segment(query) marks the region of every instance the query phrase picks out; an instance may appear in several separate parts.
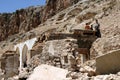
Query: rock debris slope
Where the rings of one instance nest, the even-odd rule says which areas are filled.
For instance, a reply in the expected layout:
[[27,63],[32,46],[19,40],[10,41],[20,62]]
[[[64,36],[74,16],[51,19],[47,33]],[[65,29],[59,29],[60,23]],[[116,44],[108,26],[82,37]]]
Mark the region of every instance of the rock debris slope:
[[[41,7],[29,7],[28,9],[24,9],[18,10],[15,13],[11,14],[0,14],[0,22],[1,26],[0,33],[0,41],[1,39],[0,46],[0,79],[3,80],[26,80],[26,79],[30,80],[34,78],[34,75],[37,75],[36,71],[39,67],[41,71],[48,68],[48,72],[43,72],[44,74],[49,73],[49,67],[54,66],[52,71],[51,76],[56,75],[58,76],[53,78],[56,80],[62,80],[59,78],[59,72],[63,71],[63,79],[64,80],[68,79],[69,80],[119,80],[120,78],[120,71],[115,68],[119,66],[120,65],[117,65],[119,63],[119,59],[115,59],[118,63],[110,69],[106,69],[108,74],[104,74],[96,73],[97,68],[101,69],[105,68],[98,65],[103,61],[99,61],[96,66],[97,59],[99,59],[102,57],[108,58],[107,54],[111,55],[112,53],[114,56],[114,51],[118,52],[119,53],[120,45],[120,5],[119,6],[120,1],[118,0],[54,0],[47,0],[45,6]],[[101,38],[96,38],[93,34],[88,36],[89,35],[74,33],[74,30],[78,30],[79,29],[85,33],[83,30],[86,22],[89,23],[93,23],[94,18],[98,19],[102,36]],[[22,55],[26,55],[21,57],[27,62],[20,62],[19,58],[20,52],[18,48],[16,48],[16,51],[13,50],[15,45],[22,43],[33,38],[37,39],[33,46],[31,50],[27,50],[29,49],[27,47],[23,48],[23,50]],[[54,80],[49,76],[44,75],[44,77],[37,76],[40,78],[44,78],[40,80],[48,80],[46,78],[50,77],[49,80]],[[21,72],[19,72],[20,63],[23,63],[22,67]],[[114,60],[115,56],[109,59]],[[56,71],[54,73],[54,70],[58,70],[58,74]],[[110,63],[106,61],[110,67]],[[111,73],[115,71],[115,75]],[[30,56],[27,56],[29,52]],[[66,73],[66,70],[68,70],[68,73]],[[90,54],[90,60],[89,57],[89,52]],[[10,28],[14,28],[12,29],[8,29]],[[119,54],[117,54],[118,56],[119,58]],[[46,64],[45,66],[42,64]],[[105,66],[107,65],[102,65]],[[60,68],[55,68],[58,67]]]

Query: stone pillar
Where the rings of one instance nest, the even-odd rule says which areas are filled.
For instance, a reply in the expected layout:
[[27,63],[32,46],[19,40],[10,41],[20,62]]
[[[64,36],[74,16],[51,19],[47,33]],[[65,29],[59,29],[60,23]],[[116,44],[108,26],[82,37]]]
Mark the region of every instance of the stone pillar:
[[85,54],[81,54],[81,64],[83,64],[86,60],[86,55]]
[[19,69],[20,73],[21,72],[23,67],[22,64],[23,66],[22,61],[22,50],[20,50],[20,55],[19,62],[20,60]]
[[76,59],[76,63],[78,67],[79,66],[81,65],[81,60],[78,56]]
[[18,71],[19,65],[19,58],[18,60],[19,56],[18,54],[14,54],[14,72],[16,73],[20,72]]
[[77,66],[76,65],[76,61],[74,57],[75,56],[69,55],[69,58],[68,58],[70,65],[70,70],[75,70]]
[[61,64],[64,65],[64,59],[62,55],[61,60]]
[[29,50],[27,54],[27,66],[30,62],[31,56],[31,51]]

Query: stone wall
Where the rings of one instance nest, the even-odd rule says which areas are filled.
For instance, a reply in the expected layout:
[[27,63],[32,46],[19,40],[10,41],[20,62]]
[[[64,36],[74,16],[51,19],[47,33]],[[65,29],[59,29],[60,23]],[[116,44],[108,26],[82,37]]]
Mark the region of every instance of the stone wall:
[[19,72],[18,73],[19,61],[19,55],[17,54],[11,54],[10,52],[8,53],[3,55],[2,59],[1,60],[1,68],[4,73],[4,75],[3,75],[5,78],[6,79],[9,77],[11,77],[18,74]]
[[[75,65],[80,65],[81,61],[81,59],[82,59],[80,54],[85,54],[86,56],[84,57],[88,59],[87,60],[90,58],[89,49],[91,48],[92,42],[95,42],[93,41],[97,39],[96,38],[93,34],[91,35],[86,35],[85,33],[85,35],[65,33],[53,33],[48,36],[47,41],[44,42],[44,44],[40,42],[40,43],[38,42],[33,48],[31,52],[33,54],[35,54],[33,58],[32,57],[31,62],[32,60],[31,65],[32,63],[31,67],[34,63],[34,67],[36,65],[37,67],[38,63],[41,64],[48,64],[53,65],[59,67],[67,68],[71,67],[74,68],[77,66]],[[37,60],[37,65],[36,63]]]

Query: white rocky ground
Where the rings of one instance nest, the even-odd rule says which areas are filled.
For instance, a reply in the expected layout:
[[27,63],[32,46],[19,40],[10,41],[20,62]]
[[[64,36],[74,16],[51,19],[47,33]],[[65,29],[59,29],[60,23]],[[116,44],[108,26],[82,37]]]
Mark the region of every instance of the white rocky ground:
[[58,68],[56,67],[51,66],[47,65],[41,65],[37,67],[36,67],[33,72],[27,80],[67,80],[66,76],[68,72],[67,70]]

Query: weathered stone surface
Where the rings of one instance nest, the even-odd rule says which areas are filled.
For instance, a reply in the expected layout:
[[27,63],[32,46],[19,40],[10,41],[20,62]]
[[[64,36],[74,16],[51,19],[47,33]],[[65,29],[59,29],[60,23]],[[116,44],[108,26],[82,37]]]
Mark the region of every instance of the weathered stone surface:
[[[95,58],[97,56],[101,56],[99,55],[105,54],[110,51],[118,49],[120,49],[120,43],[119,45],[120,41],[119,43],[120,39],[120,35],[119,37],[120,33],[120,29],[119,31],[120,26],[118,25],[120,25],[119,20],[119,12],[116,12],[115,9],[118,9],[117,4],[118,2],[119,4],[119,1],[117,0],[114,1],[111,0],[110,3],[103,8],[104,9],[103,12],[109,12],[109,15],[105,16],[104,14],[104,18],[99,19],[101,33],[102,35],[102,37],[96,40],[93,44],[91,50],[91,54],[94,54],[90,56],[93,56]],[[110,13],[109,11],[107,11],[105,10],[111,7],[114,8],[114,4],[116,4],[116,8],[113,10],[111,9]],[[111,13],[112,11],[114,12],[112,13]],[[102,6],[104,5],[103,3]],[[117,3],[115,2],[117,1]]]
[[19,76],[19,80],[23,79],[27,79],[30,74],[29,73],[29,72],[27,68],[23,68],[21,72],[20,71],[18,78]]
[[102,56],[96,58],[96,70],[97,74],[103,74],[116,73],[120,71],[120,60],[119,62],[120,56],[120,50],[116,50],[116,51],[111,52]]
[[[42,63],[50,64],[56,66],[60,67],[65,65],[68,64],[69,64],[68,55],[72,55],[72,48],[74,48],[78,46],[76,43],[77,43],[77,40],[72,38],[68,39],[64,39],[60,40],[62,39],[55,40],[51,40],[44,43],[46,44],[44,44],[42,52],[39,54],[38,55],[40,56],[37,58],[41,60],[38,60]],[[33,59],[35,60],[34,57]]]
[[11,52],[4,54],[2,57],[1,62],[1,66],[0,66],[2,70],[3,72],[4,70],[4,73],[5,77],[4,75],[5,79],[6,79],[10,77],[13,77],[14,75],[18,75],[19,71],[18,73],[19,59],[18,60],[19,56],[18,54],[14,54],[14,52],[12,53]]
[[41,18],[42,14],[41,15],[43,7],[30,7],[26,9],[15,10],[17,11],[13,13],[6,13],[0,14],[0,38],[1,36],[0,41],[3,40],[9,36],[17,33],[24,32],[28,31],[38,26],[41,22]]
[[67,79],[66,76],[68,72],[68,71],[60,68],[52,67],[54,66],[45,65],[41,65],[37,67],[34,69],[34,71],[27,80],[66,80]]
[[38,27],[38,25],[42,23],[43,22],[44,22],[49,18],[50,18],[62,10],[78,2],[80,0],[61,0],[63,1],[59,0],[47,0],[47,2],[45,6],[40,6],[34,7],[32,6],[28,8],[24,9],[16,10],[16,12],[10,13],[6,13],[0,14],[0,38],[1,36],[0,41],[1,41],[7,38],[8,36],[13,35],[17,33],[26,32],[33,29],[34,28]]
[[[100,56],[109,52],[110,51],[120,49],[120,35],[115,35],[117,36],[109,37],[103,37],[96,40],[92,45],[91,52],[91,56],[95,58],[96,56]],[[118,28],[118,30],[119,30],[119,29]],[[113,33],[114,33],[114,32],[113,31]]]
[[[9,48],[10,50],[11,51],[13,47],[10,45],[15,45],[18,43],[24,42],[27,38],[27,40],[32,38],[36,36],[40,36],[39,37],[43,36],[48,32],[65,32],[69,33],[71,32],[71,28],[75,28],[78,24],[78,29],[81,29],[81,26],[84,27],[85,24],[81,25],[80,27],[81,22],[86,23],[87,21],[89,22],[93,20],[91,18],[98,16],[101,26],[100,28],[102,33],[102,38],[97,39],[95,42],[96,44],[92,46],[93,51],[90,52],[102,55],[100,54],[103,54],[110,50],[120,49],[119,42],[120,40],[119,31],[119,12],[119,7],[116,11],[112,11],[114,6],[112,4],[117,1],[120,1],[118,0],[79,0],[84,2],[82,3],[80,2],[71,7],[67,8],[63,5],[65,1],[65,5],[67,5],[70,0],[53,0],[55,1],[49,0],[48,2],[50,5],[51,6],[47,5],[48,7],[43,8],[45,9],[44,12],[46,12],[46,15],[41,14],[43,18],[42,19],[44,22],[44,19],[50,18],[44,23],[38,26],[40,27],[37,28],[32,30],[32,31],[25,33],[19,34],[12,36],[10,36],[7,40],[0,43],[0,56],[2,53],[6,53],[6,52]],[[81,38],[77,41],[72,41],[68,40],[64,43],[63,39],[61,39],[61,37],[64,37],[64,39],[69,38],[71,37],[69,36],[63,35],[59,37],[60,36],[58,36],[47,41],[43,37],[41,42],[42,42],[46,43],[41,48],[41,44],[37,43],[36,44],[32,50],[32,56],[34,56],[31,60],[30,67],[29,65],[29,70],[31,70],[42,63],[43,63],[56,66],[56,65],[60,65],[60,58],[62,58],[63,62],[68,63],[66,55],[69,53],[71,53],[72,50],[68,49],[70,48],[70,44],[66,42],[70,42],[69,41],[73,43],[72,46],[74,46],[79,45],[76,47],[85,48],[91,48],[91,45],[94,40],[92,36],[91,37],[87,36],[83,38],[82,39],[79,35],[78,37]],[[28,17],[26,21],[24,22],[21,21],[25,19],[23,18],[18,19],[20,18],[15,17],[16,19],[11,18],[12,20],[10,21],[15,20],[10,24],[19,25],[21,26],[19,28],[14,26],[16,30],[15,29],[16,34],[18,30],[19,31],[22,32],[22,30],[27,31],[32,29],[34,27],[30,27],[33,25],[36,26],[36,19],[32,21],[31,20],[32,20],[33,17],[29,16]],[[93,77],[87,77],[89,76],[88,72],[90,72],[90,75],[91,76],[93,75],[92,72],[88,71],[87,73],[81,73],[79,72],[71,76],[74,78],[78,78],[78,80],[103,80],[107,80],[112,79],[119,80],[119,77],[115,75],[114,76],[112,75],[107,76],[103,75],[104,76],[99,76],[94,79],[94,76]],[[73,66],[76,70],[76,62],[74,54],[71,55],[73,56],[69,56],[69,62],[71,59],[70,66],[71,66]],[[62,10],[61,6],[64,6],[66,9],[59,13],[56,13]],[[57,54],[55,53],[62,54],[62,57],[59,57],[59,55],[52,56],[53,54]],[[88,66],[96,67],[94,63],[90,64],[88,62],[89,65]],[[0,37],[4,37],[4,33],[8,31],[1,31],[2,36]],[[63,65],[64,67],[62,68],[68,68],[69,66]],[[13,33],[14,31],[14,27],[12,32],[11,29],[9,33]],[[107,13],[107,16],[105,16],[105,13],[108,11],[106,10],[110,11]],[[54,15],[55,14],[58,14],[53,17],[51,18],[50,17]],[[19,20],[15,23],[13,22],[16,20]],[[79,67],[81,67],[81,65],[79,61]],[[19,23],[19,22],[23,22],[20,25]],[[29,17],[32,19],[29,21]],[[112,14],[110,15],[108,15],[108,13]],[[99,17],[99,14],[103,14],[101,15]],[[30,25],[25,26],[27,25],[26,24],[30,24]],[[12,60],[10,56],[10,61]],[[28,22],[26,23],[26,22],[28,19]],[[4,30],[3,28],[2,26],[2,30]],[[50,9],[47,11],[45,10]],[[24,17],[24,14],[20,14],[23,15]],[[26,49],[25,52],[23,53],[26,53]],[[57,8],[54,7],[58,6],[57,7]],[[54,10],[54,11],[52,10],[53,8]],[[77,72],[79,70],[78,68]],[[40,20],[41,22],[41,17]],[[7,29],[6,27],[5,30]]]
[[43,21],[44,21],[51,17],[60,11],[78,2],[80,0],[46,0],[46,4],[45,8],[43,12]]

